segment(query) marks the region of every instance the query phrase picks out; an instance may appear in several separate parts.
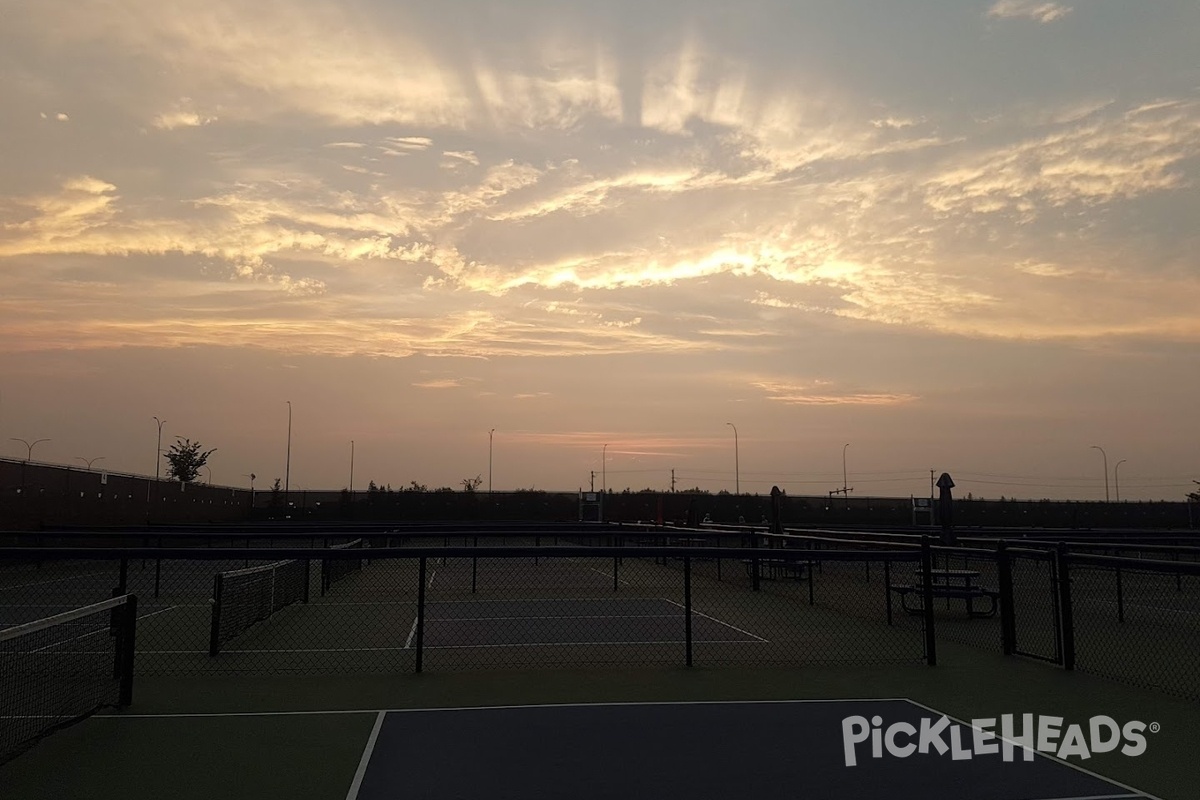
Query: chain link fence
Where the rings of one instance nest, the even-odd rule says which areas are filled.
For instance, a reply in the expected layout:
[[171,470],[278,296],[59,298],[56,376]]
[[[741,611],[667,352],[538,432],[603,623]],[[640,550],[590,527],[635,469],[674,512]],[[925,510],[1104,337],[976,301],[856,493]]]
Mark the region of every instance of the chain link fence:
[[1200,698],[1200,568],[1195,562],[1134,560],[1072,554],[1069,559],[1075,669],[1191,699]]
[[[665,547],[608,538],[603,547],[553,544],[553,535],[536,547],[510,536],[503,547],[478,545],[474,534],[431,549],[423,538],[390,548],[384,534],[324,546],[324,537],[303,547],[121,550],[69,548],[28,553],[6,550],[0,569],[0,629],[126,593],[138,596],[136,671],[139,675],[257,674],[341,674],[549,667],[739,664],[863,664],[918,663],[927,657],[920,620],[888,624],[883,590],[870,592],[871,604],[859,604],[860,589],[843,559],[859,559],[859,554],[789,554],[762,561],[758,592],[752,567],[760,551],[718,547]],[[920,556],[909,554],[875,555],[880,563],[909,563]],[[812,587],[813,563],[821,566],[820,603],[811,600]]]

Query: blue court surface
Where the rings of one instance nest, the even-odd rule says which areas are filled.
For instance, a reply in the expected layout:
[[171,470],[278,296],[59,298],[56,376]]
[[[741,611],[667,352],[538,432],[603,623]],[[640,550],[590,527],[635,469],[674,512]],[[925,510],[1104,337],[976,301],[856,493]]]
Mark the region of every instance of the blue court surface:
[[[1001,752],[958,760],[930,745],[926,754],[873,758],[870,738],[855,747],[855,764],[848,767],[842,720],[849,717],[878,718],[883,728],[905,722],[919,730],[923,719],[935,724],[943,715],[907,700],[854,700],[570,705],[379,711],[346,800],[505,798],[510,800],[648,798],[795,800],[802,798],[844,798],[858,800],[1128,800],[1153,797],[1039,753],[1027,761],[1018,745],[1007,762]],[[963,724],[961,742],[969,750],[973,729]],[[947,730],[940,737],[949,747],[952,734]]]

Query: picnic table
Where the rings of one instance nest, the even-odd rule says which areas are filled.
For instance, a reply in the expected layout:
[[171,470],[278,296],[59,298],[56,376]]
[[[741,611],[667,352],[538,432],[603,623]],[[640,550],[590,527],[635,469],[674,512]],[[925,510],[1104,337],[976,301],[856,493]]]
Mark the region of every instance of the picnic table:
[[[994,616],[998,607],[999,591],[992,588],[979,586],[975,583],[981,575],[980,571],[964,569],[932,569],[930,575],[934,598],[959,599],[965,600],[968,617],[974,618]],[[914,614],[923,614],[924,570],[918,567],[914,572],[912,584],[898,584],[889,586],[889,590],[900,594],[902,606],[907,613]],[[980,600],[987,600],[986,609],[977,609],[974,604]],[[909,598],[914,596],[918,598],[916,605],[910,607]]]

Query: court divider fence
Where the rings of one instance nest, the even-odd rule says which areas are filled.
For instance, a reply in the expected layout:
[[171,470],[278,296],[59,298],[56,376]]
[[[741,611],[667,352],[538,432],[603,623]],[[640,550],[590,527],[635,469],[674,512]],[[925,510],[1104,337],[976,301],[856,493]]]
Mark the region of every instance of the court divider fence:
[[[862,665],[936,663],[931,614],[896,614],[885,586],[869,588],[850,578],[871,562],[893,572],[918,571],[923,554],[895,552],[791,553],[765,557],[763,549],[636,545],[377,547],[358,548],[42,549],[0,549],[0,607],[35,618],[118,592],[149,597],[155,585],[160,596],[142,603],[138,624],[138,674],[342,674],[577,666]],[[342,576],[319,592],[331,570]],[[362,564],[353,571],[333,566],[342,561]]]
[[[945,547],[930,540],[766,533],[760,529],[691,529],[622,525],[517,525],[469,528],[433,525],[322,530],[39,533],[38,546],[0,550],[0,606],[42,606],[49,612],[92,603],[116,590],[142,596],[147,637],[138,670],[162,674],[381,671],[602,664],[871,664],[937,660],[938,639],[1033,659],[1195,699],[1200,697],[1200,658],[1191,645],[1200,635],[1200,547],[1106,542],[1030,546],[1027,540]],[[313,601],[277,609],[206,660],[215,599],[214,575],[277,561],[282,557],[315,561]],[[126,549],[69,547],[78,541],[124,545]],[[207,634],[201,646],[190,633],[196,627]],[[177,546],[127,548],[149,541]],[[594,605],[602,596],[625,604]]]

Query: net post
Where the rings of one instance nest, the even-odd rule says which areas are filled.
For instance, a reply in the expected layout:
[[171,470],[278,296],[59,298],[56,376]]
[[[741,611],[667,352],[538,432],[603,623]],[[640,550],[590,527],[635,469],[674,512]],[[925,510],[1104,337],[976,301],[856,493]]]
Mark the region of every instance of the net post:
[[209,653],[210,657],[218,656],[220,641],[219,637],[222,596],[222,576],[219,572],[214,579],[214,585],[210,634],[210,640]]
[[921,552],[923,604],[925,635],[925,644],[927,664],[931,666],[936,666],[936,643],[933,598],[933,584],[932,580],[933,558],[930,536],[922,536]]
[[137,596],[129,595],[124,606],[125,617],[122,624],[121,635],[119,642],[119,657],[120,661],[119,672],[120,684],[118,706],[127,708],[132,702],[134,669],[136,644]]
[[423,636],[426,588],[426,574],[427,560],[423,555],[419,560],[418,579],[419,577],[417,612],[415,639],[415,672],[422,673],[423,661]]
[[1060,542],[1055,552],[1056,566],[1058,581],[1059,604],[1061,611],[1061,652],[1064,670],[1073,670],[1075,661],[1075,650],[1071,582],[1069,571],[1067,547],[1065,543]]
[[691,561],[690,556],[684,555],[684,589],[686,660],[686,666],[691,667],[693,663],[692,605],[691,578]]
[[1006,542],[1002,540],[998,543],[996,553],[1000,597],[1001,635],[1002,651],[1004,655],[1012,655],[1015,651],[1015,608],[1013,592],[1012,567],[1011,559]]

